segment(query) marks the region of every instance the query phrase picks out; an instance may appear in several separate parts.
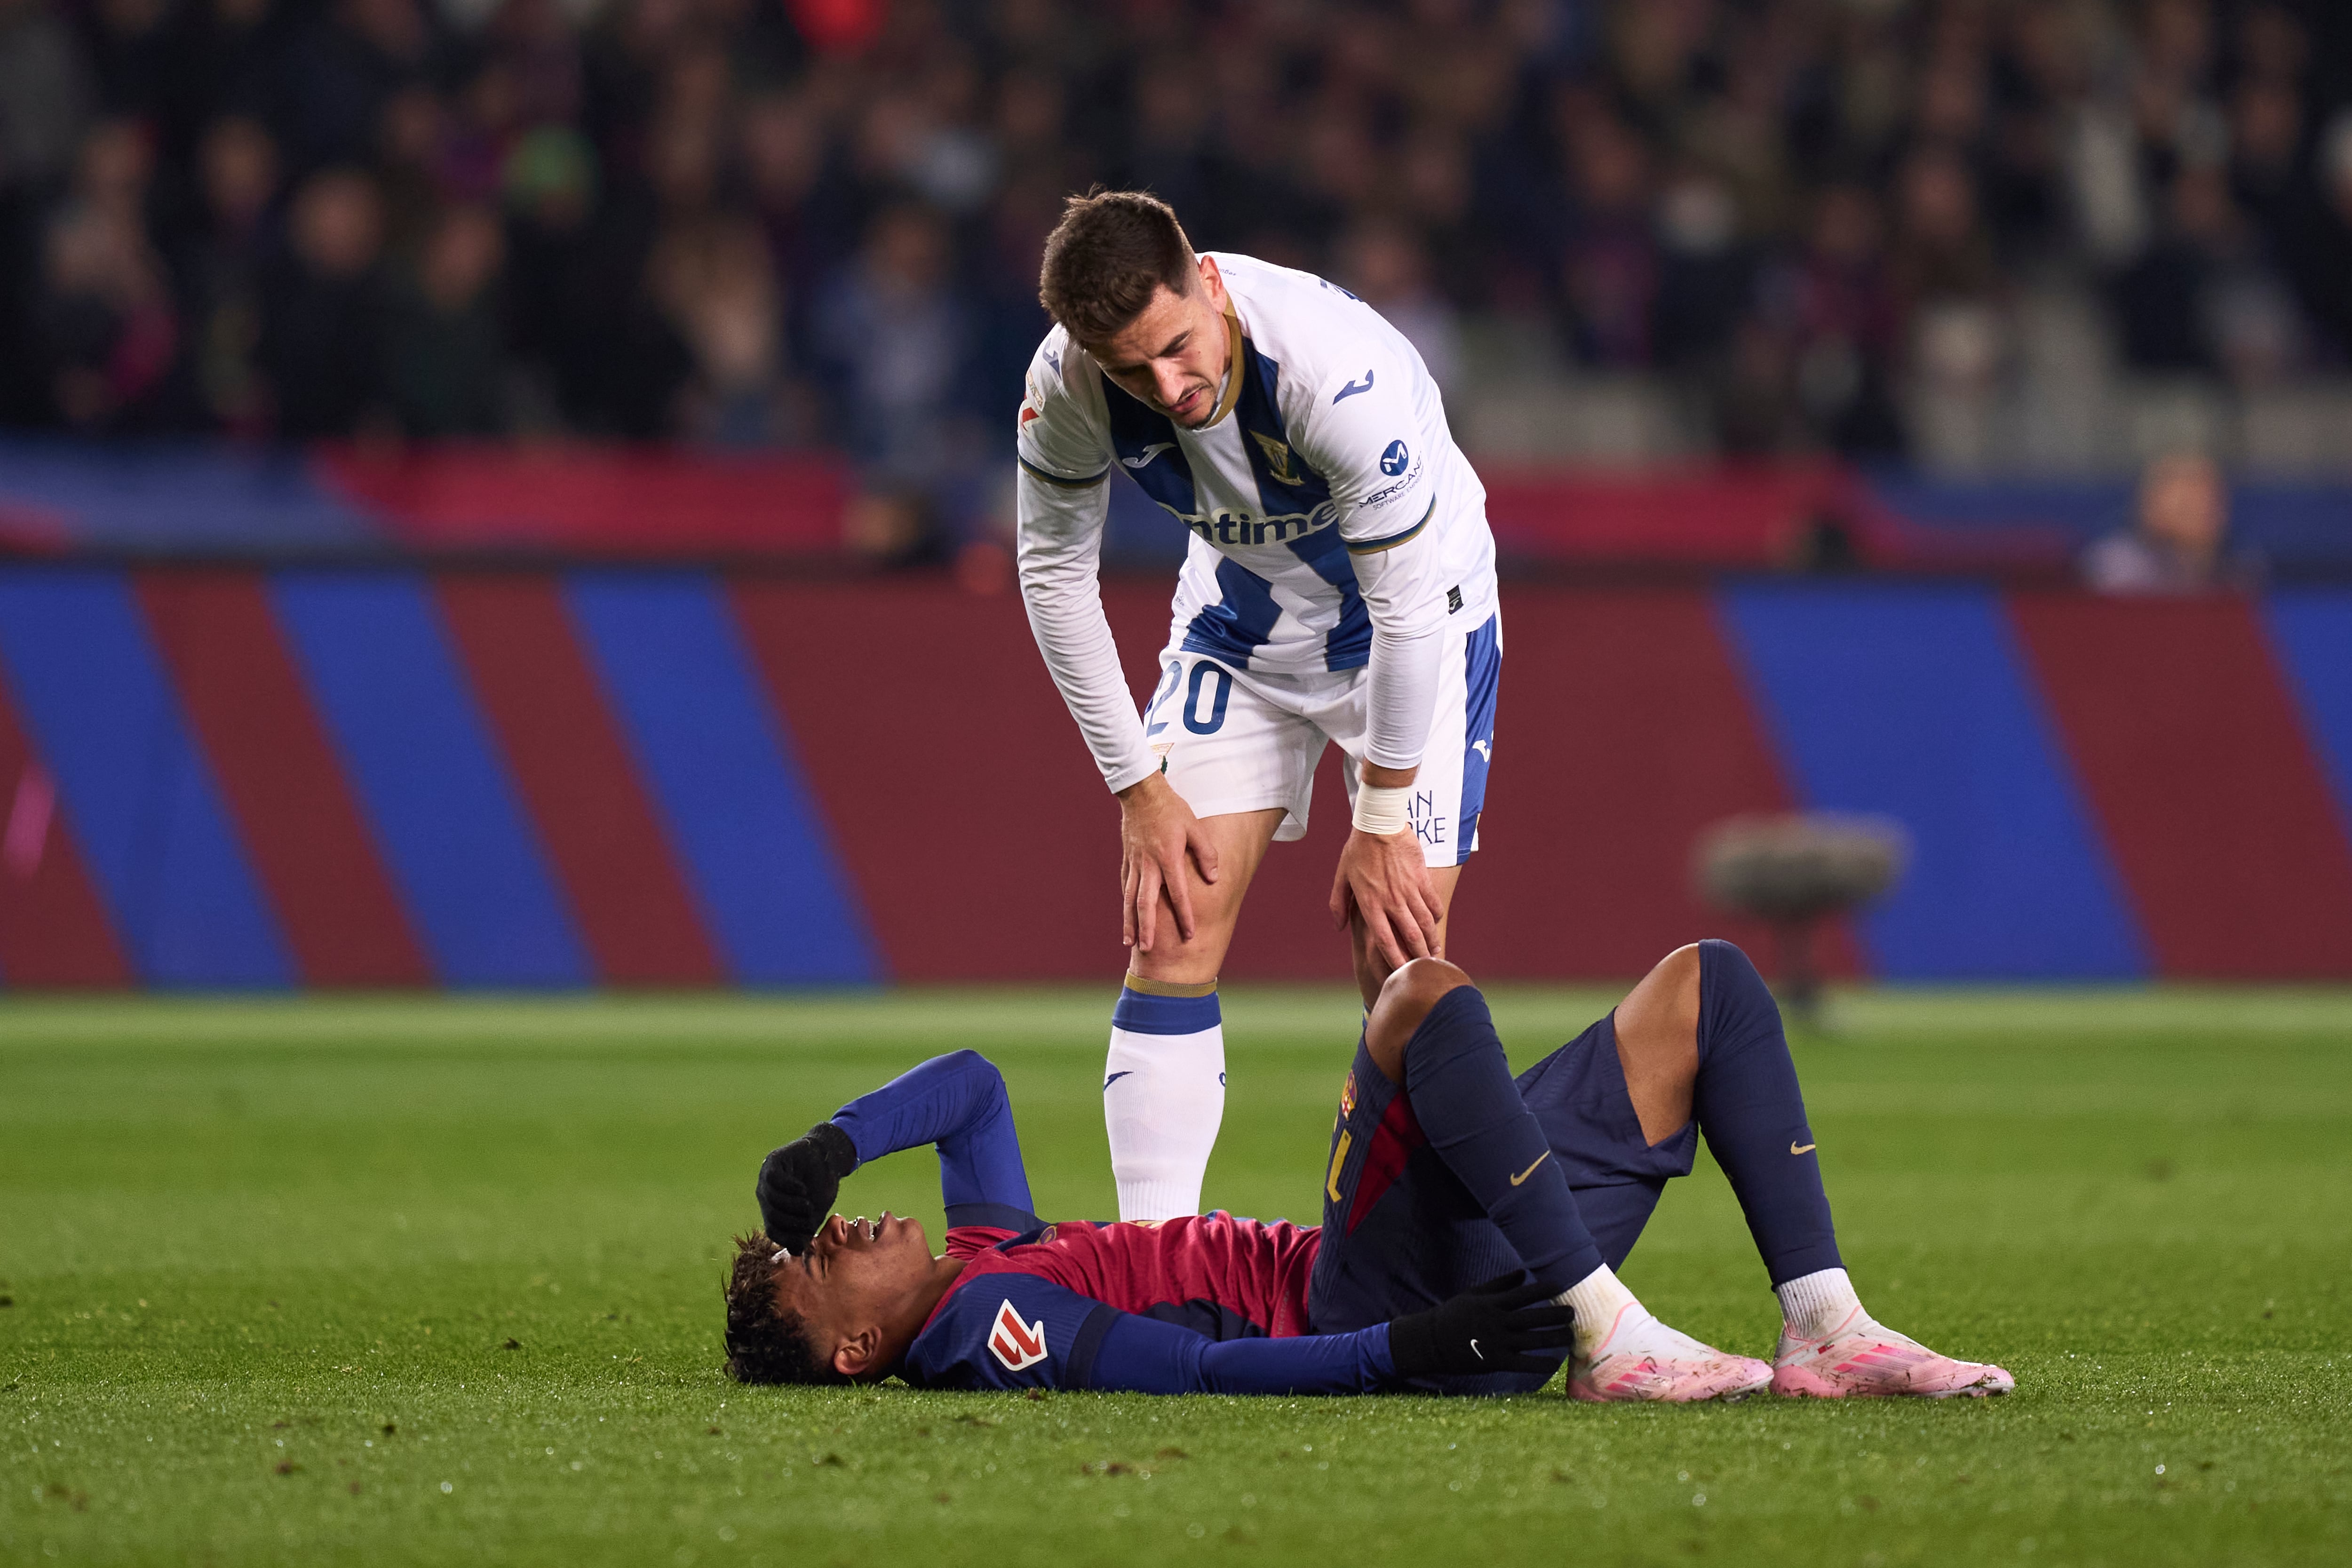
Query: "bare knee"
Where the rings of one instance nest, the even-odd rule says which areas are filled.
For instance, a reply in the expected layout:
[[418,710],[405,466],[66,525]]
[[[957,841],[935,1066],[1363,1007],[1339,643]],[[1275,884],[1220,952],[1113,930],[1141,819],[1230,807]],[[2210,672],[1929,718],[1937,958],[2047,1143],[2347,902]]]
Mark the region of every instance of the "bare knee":
[[1697,1068],[1697,1034],[1700,1008],[1700,950],[1695,943],[1672,952],[1631,992],[1615,1012],[1614,1034],[1628,1091],[1647,1140],[1654,1144],[1679,1130],[1689,1119]]
[[1370,1012],[1366,1037],[1367,1049],[1383,1075],[1392,1082],[1403,1082],[1405,1047],[1427,1015],[1446,994],[1473,983],[1465,970],[1448,961],[1433,957],[1413,959],[1388,976]]

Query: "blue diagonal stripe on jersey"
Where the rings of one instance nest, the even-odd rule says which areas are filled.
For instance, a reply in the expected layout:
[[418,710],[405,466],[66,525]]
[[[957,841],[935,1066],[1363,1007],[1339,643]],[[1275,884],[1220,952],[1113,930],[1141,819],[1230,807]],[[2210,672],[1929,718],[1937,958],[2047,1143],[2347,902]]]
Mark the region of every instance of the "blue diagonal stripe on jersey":
[[[1171,419],[1148,408],[1106,378],[1104,384],[1106,407],[1113,447],[1122,467],[1153,501],[1182,516],[1192,516],[1197,509],[1194,479]],[[1152,454],[1154,447],[1167,448]]]
[[[1268,516],[1310,514],[1331,500],[1325,478],[1307,466],[1295,447],[1290,447],[1276,395],[1280,372],[1279,363],[1259,353],[1250,338],[1242,338],[1243,379],[1235,414],[1244,437],[1242,445],[1257,483],[1262,512]],[[1277,478],[1264,444],[1255,437],[1262,437],[1287,448],[1286,478]]]
[[1247,668],[1254,650],[1265,645],[1282,612],[1273,597],[1270,583],[1228,558],[1222,558],[1215,571],[1221,593],[1220,601],[1199,611],[1189,625],[1181,647],[1183,651],[1203,653],[1243,669]]
[[1334,671],[1363,668],[1368,662],[1372,626],[1357,583],[1350,555],[1337,526],[1327,527],[1288,542],[1287,547],[1316,572],[1318,576],[1339,591],[1341,602],[1339,618],[1326,637],[1326,668]]

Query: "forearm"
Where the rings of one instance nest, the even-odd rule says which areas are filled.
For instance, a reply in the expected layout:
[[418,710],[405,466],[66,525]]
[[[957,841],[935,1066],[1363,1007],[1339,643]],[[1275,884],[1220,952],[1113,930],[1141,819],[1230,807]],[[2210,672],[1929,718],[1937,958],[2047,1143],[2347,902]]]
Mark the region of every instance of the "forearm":
[[1105,1336],[1087,1383],[1093,1388],[1157,1394],[1213,1393],[1233,1394],[1348,1394],[1377,1392],[1393,1381],[1386,1323],[1346,1334],[1212,1341],[1192,1331],[1150,1319],[1121,1315]]
[[882,1087],[845,1105],[830,1120],[852,1139],[860,1165],[903,1149],[935,1143],[940,1155],[943,1202],[954,1224],[957,1209],[982,1205],[1029,1213],[1033,1207],[1010,1103],[1000,1072],[980,1054],[967,1049],[929,1059]]
[[1107,505],[1098,490],[1076,498],[1049,492],[1051,488],[1024,470],[1020,479],[1019,577],[1025,609],[1041,654],[1108,786],[1116,793],[1154,773],[1158,763],[1149,750],[1102,604],[1098,579],[1100,520],[1085,509]]
[[1402,785],[1412,783],[1422,761],[1437,692],[1442,626],[1386,635],[1375,626],[1368,678],[1369,730],[1364,781],[1377,784]]
[[1425,546],[1408,544],[1394,551],[1356,559],[1357,574],[1373,627],[1367,674],[1369,719],[1366,761],[1377,768],[1400,771],[1406,776],[1396,780],[1370,779],[1375,783],[1408,783],[1422,761],[1436,696],[1446,618],[1442,586],[1431,579]]

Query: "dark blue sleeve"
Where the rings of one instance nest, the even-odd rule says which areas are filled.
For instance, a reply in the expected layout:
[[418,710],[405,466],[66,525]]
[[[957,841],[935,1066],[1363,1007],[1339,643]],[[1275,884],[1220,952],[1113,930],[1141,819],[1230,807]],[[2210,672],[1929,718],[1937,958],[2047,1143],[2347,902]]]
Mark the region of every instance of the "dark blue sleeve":
[[1218,1342],[1181,1326],[1120,1311],[1034,1275],[1001,1271],[961,1284],[910,1347],[903,1369],[909,1381],[923,1386],[1005,1390],[1038,1387],[1171,1394],[1209,1393],[1260,1394],[1371,1393],[1391,1385],[1393,1377],[1385,1323],[1351,1333],[1278,1339],[1257,1337]]
[[1023,1232],[1036,1225],[1007,1091],[999,1070],[977,1051],[962,1050],[929,1059],[880,1088],[845,1105],[831,1120],[850,1136],[861,1164],[893,1152],[931,1142],[939,1147],[943,1200],[950,1226],[994,1226]]
[[1214,1393],[1236,1394],[1348,1394],[1378,1392],[1394,1376],[1385,1322],[1350,1333],[1213,1341],[1182,1327],[1122,1312],[1110,1319],[1092,1358],[1087,1387],[1154,1394]]
[[1349,1333],[1276,1339],[1259,1337],[1218,1342],[1178,1325],[1124,1312],[1034,1275],[1003,1271],[961,1284],[911,1346],[903,1367],[908,1380],[923,1386],[992,1389],[1050,1388],[1137,1392],[1149,1394],[1349,1394],[1378,1392],[1394,1383],[1386,1323]]

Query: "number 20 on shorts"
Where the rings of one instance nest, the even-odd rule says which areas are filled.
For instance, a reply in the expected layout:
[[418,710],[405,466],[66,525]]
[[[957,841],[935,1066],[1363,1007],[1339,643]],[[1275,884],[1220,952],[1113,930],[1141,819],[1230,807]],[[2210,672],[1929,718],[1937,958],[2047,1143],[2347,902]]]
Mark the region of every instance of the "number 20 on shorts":
[[[1145,714],[1147,740],[1157,736],[1168,728],[1170,721],[1162,711],[1181,682],[1185,688],[1180,712],[1186,731],[1202,736],[1218,732],[1224,721],[1233,686],[1232,674],[1205,658],[1193,664],[1189,681],[1183,680],[1183,661],[1171,659],[1166,667]],[[1203,688],[1213,679],[1214,685],[1207,700],[1207,711],[1203,716]]]

